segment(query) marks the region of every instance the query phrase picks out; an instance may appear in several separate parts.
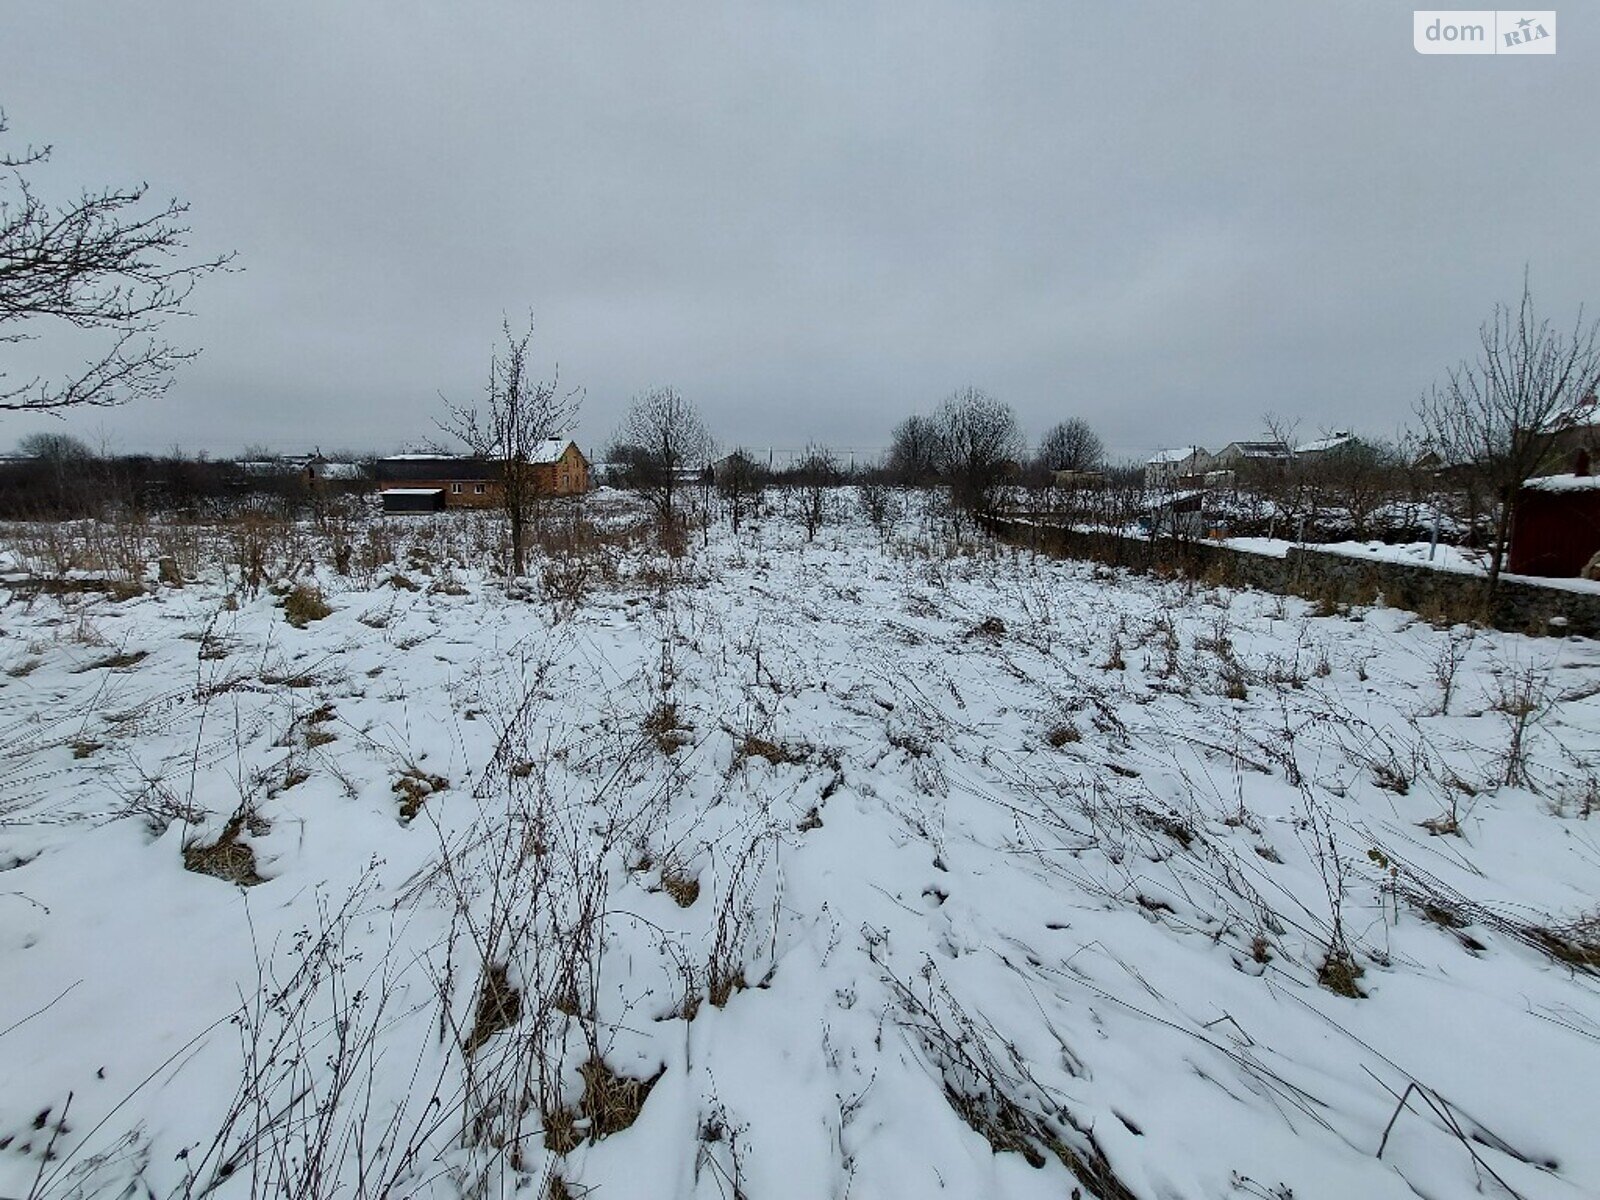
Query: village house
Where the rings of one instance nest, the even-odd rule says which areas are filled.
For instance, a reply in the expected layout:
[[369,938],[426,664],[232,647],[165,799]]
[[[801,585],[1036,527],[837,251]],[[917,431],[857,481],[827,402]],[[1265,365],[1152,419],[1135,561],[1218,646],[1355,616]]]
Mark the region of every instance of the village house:
[[1196,445],[1162,450],[1147,460],[1145,467],[1145,483],[1147,487],[1158,488],[1175,486],[1182,480],[1190,477],[1203,475],[1213,464],[1212,457],[1202,448]]
[[[480,456],[431,453],[409,453],[390,456],[376,461],[375,473],[386,512],[431,511],[448,508],[494,508],[504,503],[503,464]],[[590,489],[589,462],[572,440],[546,439],[528,457],[536,494],[551,496],[581,495]]]
[[1280,441],[1261,440],[1257,441],[1237,441],[1229,443],[1212,458],[1211,465],[1214,469],[1238,471],[1251,468],[1285,468],[1291,459],[1292,453],[1287,445]]
[[1294,448],[1292,453],[1295,460],[1305,460],[1316,461],[1342,450],[1354,448],[1360,441],[1347,430],[1336,430],[1327,436],[1304,443]]
[[370,476],[362,463],[330,460],[319,453],[307,460],[302,470],[304,481],[311,490],[318,492],[346,492],[359,490],[368,484]]

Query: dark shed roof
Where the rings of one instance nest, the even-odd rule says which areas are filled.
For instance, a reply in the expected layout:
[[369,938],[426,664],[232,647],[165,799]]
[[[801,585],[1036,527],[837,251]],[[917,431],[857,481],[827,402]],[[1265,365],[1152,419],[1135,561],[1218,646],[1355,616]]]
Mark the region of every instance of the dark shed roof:
[[499,464],[479,458],[451,456],[400,455],[378,460],[375,465],[375,477],[381,483],[398,483],[418,481],[483,481],[499,478]]

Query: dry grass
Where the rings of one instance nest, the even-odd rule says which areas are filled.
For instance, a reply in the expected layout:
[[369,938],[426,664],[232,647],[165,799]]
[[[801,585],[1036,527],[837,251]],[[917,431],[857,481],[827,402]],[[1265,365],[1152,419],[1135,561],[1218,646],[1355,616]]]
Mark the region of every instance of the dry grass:
[[311,585],[302,584],[294,587],[284,596],[283,605],[286,620],[293,627],[302,629],[312,622],[323,619],[332,614],[333,610],[319,589]]
[[1066,745],[1079,742],[1082,737],[1081,733],[1072,722],[1064,722],[1051,727],[1046,734],[1046,741],[1052,748],[1059,749]]
[[698,880],[676,867],[668,866],[663,868],[661,879],[662,890],[666,891],[680,908],[687,908],[693,905],[699,897],[701,889]]
[[1553,958],[1575,969],[1591,973],[1600,973],[1600,915],[1590,915],[1560,926],[1546,927],[1529,927],[1530,940]]
[[1336,994],[1354,999],[1365,998],[1366,993],[1361,990],[1356,981],[1364,974],[1364,970],[1347,951],[1336,951],[1330,950],[1319,967],[1317,976],[1319,985]]
[[239,839],[245,824],[244,816],[236,816],[229,823],[217,841],[208,845],[192,843],[182,849],[185,870],[210,875],[246,887],[254,886],[267,881],[258,873],[253,848]]
[[75,669],[74,673],[83,673],[95,669],[127,670],[138,664],[148,657],[148,651],[132,651],[113,654],[81,667]]
[[400,817],[403,824],[409,824],[420,811],[429,796],[448,789],[450,783],[443,776],[426,773],[413,765],[405,769],[392,785],[392,789],[400,798]]
[[643,724],[643,731],[664,755],[670,756],[692,741],[693,727],[679,717],[675,703],[663,701],[646,718]]
[[486,971],[481,984],[472,1027],[468,1034],[463,1047],[465,1054],[470,1057],[495,1034],[511,1027],[521,1018],[522,994],[510,983],[507,966],[503,964],[495,964]]
[[764,759],[773,765],[793,764],[803,762],[808,756],[805,749],[765,739],[753,734],[746,734],[737,746],[735,753],[736,762],[755,757]]
[[267,671],[260,675],[261,683],[297,690],[315,688],[322,684],[322,679],[312,672],[283,672]]
[[593,1057],[578,1068],[584,1082],[584,1092],[576,1110],[562,1109],[545,1117],[545,1146],[556,1153],[567,1154],[587,1139],[591,1144],[629,1128],[635,1123],[651,1091],[664,1072],[664,1067],[647,1080],[631,1079],[617,1074],[600,1057]]
[[319,726],[334,720],[336,715],[334,707],[331,703],[324,703],[311,711],[302,718],[302,723],[305,727],[304,740],[307,749],[315,749],[336,741],[336,734]]

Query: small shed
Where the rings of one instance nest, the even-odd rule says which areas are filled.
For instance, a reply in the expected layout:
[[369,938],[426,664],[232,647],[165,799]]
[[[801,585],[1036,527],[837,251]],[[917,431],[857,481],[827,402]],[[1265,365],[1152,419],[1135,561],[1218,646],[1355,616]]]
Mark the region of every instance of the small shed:
[[394,513],[413,513],[442,511],[445,507],[445,491],[441,488],[389,488],[382,491],[382,511],[387,514]]
[[1518,493],[1510,539],[1507,569],[1512,573],[1545,577],[1577,578],[1600,550],[1600,477],[1584,473],[1531,479]]

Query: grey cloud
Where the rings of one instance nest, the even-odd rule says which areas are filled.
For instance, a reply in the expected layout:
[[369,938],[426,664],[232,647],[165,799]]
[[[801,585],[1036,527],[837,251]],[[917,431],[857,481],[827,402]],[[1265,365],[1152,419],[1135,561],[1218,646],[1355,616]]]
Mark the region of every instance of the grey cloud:
[[[894,421],[970,381],[1011,401],[1032,433],[1067,415],[1087,416],[1119,455],[1256,434],[1265,412],[1392,433],[1421,388],[1470,347],[1478,320],[1530,270],[1549,310],[1570,316],[1598,274],[1593,206],[1600,170],[1587,148],[1593,56],[1582,10],[1563,13],[1563,50],[1553,58],[1421,58],[1410,47],[1410,12],[1382,2],[1272,7],[1221,0],[1204,5],[736,4],[275,5],[247,11],[192,3],[101,6],[14,5],[0,49],[0,96],[18,136],[57,144],[50,187],[141,178],[190,200],[197,247],[238,250],[241,273],[206,283],[181,334],[205,349],[162,403],[68,418],[125,446],[235,449],[250,441],[388,448],[432,433],[438,392],[468,397],[480,386],[501,313],[536,312],[541,360],[588,393],[580,437],[602,443],[635,390],[668,380],[701,405],[724,443],[880,447]],[[0,444],[40,424],[8,417]]]

